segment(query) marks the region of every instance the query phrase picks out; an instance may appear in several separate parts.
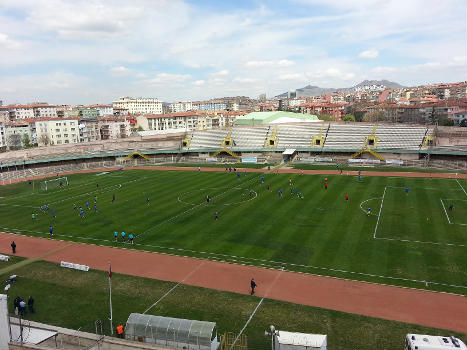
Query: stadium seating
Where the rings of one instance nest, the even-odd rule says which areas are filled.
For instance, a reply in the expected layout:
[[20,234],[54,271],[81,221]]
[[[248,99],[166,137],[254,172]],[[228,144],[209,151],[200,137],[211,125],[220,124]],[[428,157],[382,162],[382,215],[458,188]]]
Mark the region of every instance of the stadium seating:
[[234,143],[233,146],[235,148],[245,149],[264,148],[268,132],[270,128],[267,126],[262,126],[260,127],[255,127],[247,128],[241,127],[233,128],[232,131],[231,137]]
[[[278,142],[278,148],[310,148],[311,143],[313,138],[319,135],[323,125],[322,123],[312,123],[314,124],[286,125],[280,125],[277,130],[277,134],[276,134]],[[325,124],[323,129],[325,134],[328,124]]]
[[367,136],[371,135],[373,129],[373,125],[357,125],[335,124],[331,124],[326,137],[324,144],[325,149],[353,150],[357,150],[361,149]]
[[[432,134],[432,130],[425,127],[389,126],[378,125],[376,129],[375,135],[378,139],[376,149],[395,149],[416,150],[420,149],[425,135],[429,136]],[[429,130],[430,134],[426,133]]]
[[227,135],[229,130],[223,129],[211,129],[213,130],[197,131],[193,132],[188,138],[189,140],[191,136],[191,140],[189,149],[204,149],[202,148],[211,149],[218,149],[222,146],[222,142]]

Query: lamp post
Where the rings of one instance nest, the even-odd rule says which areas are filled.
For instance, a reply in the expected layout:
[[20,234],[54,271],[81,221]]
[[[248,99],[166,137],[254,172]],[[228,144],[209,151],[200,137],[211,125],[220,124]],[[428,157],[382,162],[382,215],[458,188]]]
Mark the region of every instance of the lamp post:
[[279,331],[277,331],[273,325],[270,325],[269,330],[270,331],[265,331],[265,335],[266,337],[271,336],[271,349],[274,350],[275,348],[275,336],[279,336]]

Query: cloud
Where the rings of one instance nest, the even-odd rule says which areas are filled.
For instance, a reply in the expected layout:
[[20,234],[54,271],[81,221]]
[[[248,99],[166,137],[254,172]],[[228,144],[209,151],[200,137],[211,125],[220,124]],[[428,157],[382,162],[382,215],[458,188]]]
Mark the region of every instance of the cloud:
[[275,61],[249,61],[245,63],[245,67],[250,68],[256,68],[269,67],[267,68],[276,67],[289,67],[294,65],[295,63],[292,61],[285,59],[281,60]]
[[111,75],[116,76],[126,76],[130,74],[131,72],[131,70],[123,66],[115,66],[117,67],[113,67],[109,70]]
[[379,56],[379,52],[377,50],[371,49],[372,50],[368,50],[361,52],[358,56],[358,57],[363,58],[367,58],[371,59],[376,58]]
[[194,86],[199,86],[197,87],[205,85],[205,80],[197,80],[192,83]]
[[295,73],[287,73],[285,74],[280,74],[278,77],[279,80],[302,80],[304,79],[304,75],[303,74]]
[[[209,99],[213,97],[242,95],[257,96],[264,92],[271,96],[308,84],[326,87],[346,87],[365,79],[387,78],[405,85],[418,85],[426,81],[461,81],[467,74],[466,58],[467,4],[464,0],[441,2],[437,0],[352,0],[293,0],[285,6],[293,6],[296,11],[283,11],[284,5],[276,2],[237,3],[235,7],[211,6],[205,2],[182,0],[114,0],[110,2],[102,0],[0,0],[0,53],[0,73],[3,85],[13,83],[17,96],[9,93],[3,98],[34,100],[31,86],[22,92],[15,80],[44,87],[38,98],[52,102],[60,96],[68,101],[86,104],[111,101],[119,96],[154,96],[164,100]],[[377,68],[370,57],[377,55]],[[74,84],[77,77],[87,84]],[[57,70],[62,73],[57,81]],[[62,72],[74,72],[74,76]],[[437,18],[428,22],[426,18]]]
[[211,73],[211,76],[218,77],[224,77],[228,75],[229,75],[229,71],[225,69],[222,70],[217,72]]
[[384,74],[394,72],[397,70],[395,67],[385,66],[377,66],[372,69],[371,72],[378,74]]
[[0,47],[6,48],[7,49],[11,49],[15,50],[21,48],[22,46],[22,44],[18,41],[12,39],[7,35],[3,33],[0,33]]
[[191,78],[191,75],[187,74],[178,74],[162,73],[158,73],[154,78],[150,79],[144,80],[144,83],[151,84],[173,84],[182,83]]
[[251,78],[243,78],[237,77],[239,78],[235,78],[234,77],[233,82],[245,84],[246,83],[253,83],[258,81],[257,79]]

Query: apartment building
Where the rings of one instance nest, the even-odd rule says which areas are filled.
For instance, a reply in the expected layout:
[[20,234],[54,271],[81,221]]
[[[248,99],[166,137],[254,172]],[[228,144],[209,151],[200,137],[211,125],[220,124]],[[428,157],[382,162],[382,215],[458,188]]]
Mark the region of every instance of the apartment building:
[[200,111],[212,111],[225,110],[227,109],[227,105],[225,102],[221,101],[198,101],[192,103],[193,109],[193,110]]
[[52,118],[50,119],[43,119],[36,121],[37,142],[39,146],[54,145],[77,143],[79,134],[78,123],[78,119],[66,119]]
[[100,133],[99,122],[98,118],[86,118],[84,117],[79,119],[78,130],[79,128],[79,142],[89,142],[96,141],[100,140]]
[[169,111],[172,113],[178,113],[185,112],[193,110],[193,106],[192,102],[178,102],[174,103],[171,103],[169,106]]
[[161,132],[170,132],[183,131],[194,130],[197,128],[198,124],[199,113],[191,111],[191,112],[174,113],[155,115],[146,115],[137,117],[137,124],[145,130],[155,130]]
[[130,114],[162,114],[162,102],[157,99],[153,98],[139,98],[123,97],[116,101],[112,102],[113,109],[120,108],[127,109]]
[[45,104],[47,103],[36,103],[38,104],[22,105],[14,105],[0,106],[0,111],[7,111],[9,115],[9,118],[11,121],[23,119],[40,118],[53,118],[57,117],[57,111],[56,106]]
[[99,119],[99,128],[100,136],[101,140],[115,139],[122,138],[126,138],[130,136],[131,131],[130,126],[130,122],[124,118],[108,117],[110,118]]
[[34,123],[30,123],[22,120],[23,121],[19,121],[9,122],[5,123],[5,129],[4,134],[5,136],[4,141],[8,149],[19,149],[25,147],[25,134],[29,140],[29,144],[34,144],[35,136],[33,127]]
[[6,131],[6,123],[4,119],[0,119],[0,150],[5,150],[6,146],[7,146]]
[[299,106],[300,110],[302,113],[318,115],[328,115],[337,120],[341,120],[345,115],[345,106],[348,104],[345,102],[338,102],[334,103],[322,102],[316,102],[312,103],[306,103]]

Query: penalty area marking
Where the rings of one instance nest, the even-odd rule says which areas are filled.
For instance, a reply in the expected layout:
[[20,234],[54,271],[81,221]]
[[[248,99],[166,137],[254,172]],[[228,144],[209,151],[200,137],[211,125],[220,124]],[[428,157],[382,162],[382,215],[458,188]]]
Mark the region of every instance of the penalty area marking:
[[[381,237],[377,237],[376,234],[380,217],[381,212],[383,205],[384,196],[387,188],[400,188],[404,189],[406,187],[392,186],[385,186],[385,187],[380,208],[380,211],[378,215],[378,219],[376,224],[373,236],[374,239],[380,240],[395,241],[407,243],[417,243],[424,244],[441,245],[459,247],[464,247],[467,245],[463,244],[459,244],[439,242],[413,240],[397,238]],[[455,224],[458,225],[463,226],[467,226],[467,225],[463,224]],[[448,217],[448,220],[449,224],[453,224],[449,219]],[[442,203],[443,207],[445,211],[444,204]]]
[[[383,197],[374,197],[376,198],[371,198],[361,202],[360,204],[360,208],[366,215],[367,211],[364,209],[363,209],[362,205],[367,202],[371,200],[380,199]],[[375,216],[377,215],[374,214],[369,214]]]
[[459,223],[457,223],[451,222],[450,218],[447,212],[443,201],[467,201],[466,199],[444,199],[440,198],[440,200],[447,218],[449,223],[450,224],[454,225],[467,226],[467,224]]
[[461,188],[465,195],[467,195],[467,193],[463,186],[461,185],[457,178],[456,177],[456,181]]

